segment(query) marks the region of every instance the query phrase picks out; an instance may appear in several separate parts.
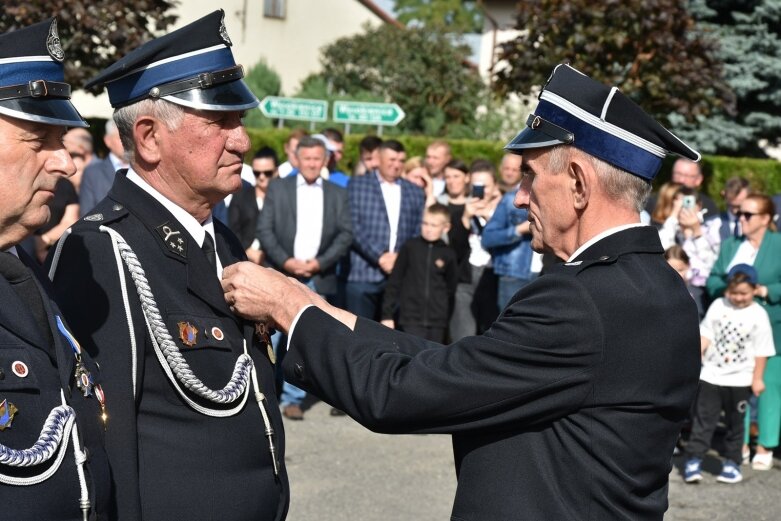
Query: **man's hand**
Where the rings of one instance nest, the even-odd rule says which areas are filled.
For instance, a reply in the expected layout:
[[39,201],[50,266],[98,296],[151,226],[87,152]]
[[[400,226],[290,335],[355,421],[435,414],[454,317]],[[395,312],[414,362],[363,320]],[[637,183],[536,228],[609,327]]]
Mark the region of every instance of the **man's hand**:
[[299,311],[308,305],[315,305],[353,330],[357,317],[343,310],[329,305],[324,299],[296,280],[272,269],[259,266],[248,261],[228,265],[223,271],[222,284],[225,300],[235,314],[256,322],[264,322],[287,333]]
[[302,277],[307,278],[311,276],[308,266],[306,261],[300,260],[292,257],[287,259],[284,263],[282,267],[285,272],[297,277]]
[[307,272],[310,274],[306,277],[310,277],[320,272],[320,266],[319,262],[315,259],[311,259],[305,262]]
[[393,269],[397,256],[397,253],[391,252],[384,252],[380,257],[378,261],[379,266],[385,274],[390,274]]

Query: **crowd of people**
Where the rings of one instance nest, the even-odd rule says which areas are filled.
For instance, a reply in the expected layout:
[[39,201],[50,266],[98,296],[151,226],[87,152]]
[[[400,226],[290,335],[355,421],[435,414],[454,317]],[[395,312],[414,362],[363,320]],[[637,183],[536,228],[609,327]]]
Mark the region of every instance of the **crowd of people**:
[[[285,144],[286,163],[268,146],[254,152],[241,118],[259,105],[232,54],[221,9],[138,47],[92,78],[86,87],[105,86],[115,115],[105,128],[106,158],[97,159],[84,120],[70,102],[56,18],[0,36],[0,133],[4,202],[0,232],[0,466],[0,493],[7,516],[16,519],[221,519],[282,521],[290,501],[282,416],[301,421],[307,391],[377,432],[452,434],[458,484],[453,519],[661,518],[667,507],[667,480],[673,448],[700,380],[687,450],[686,482],[703,480],[700,466],[722,412],[725,417],[725,461],[718,481],[737,483],[744,459],[757,470],[771,469],[781,427],[781,358],[774,353],[781,322],[781,249],[773,200],[738,178],[726,184],[724,214],[698,190],[703,180],[699,154],[621,93],[566,65],[556,66],[525,126],[507,146],[501,164],[455,159],[446,140],[432,141],[422,157],[409,157],[401,141],[365,136],[350,176],[342,168],[344,140],[339,130],[293,131]],[[670,183],[662,187],[643,224],[640,212],[666,154],[678,154]],[[755,450],[748,445],[746,423],[759,431]]]

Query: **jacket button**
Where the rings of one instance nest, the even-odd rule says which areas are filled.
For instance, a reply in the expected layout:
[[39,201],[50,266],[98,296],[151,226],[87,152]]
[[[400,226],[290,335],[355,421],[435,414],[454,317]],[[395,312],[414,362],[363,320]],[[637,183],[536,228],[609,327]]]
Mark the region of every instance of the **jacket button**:
[[299,379],[303,378],[304,372],[304,367],[300,364],[296,364],[294,368],[294,375]]

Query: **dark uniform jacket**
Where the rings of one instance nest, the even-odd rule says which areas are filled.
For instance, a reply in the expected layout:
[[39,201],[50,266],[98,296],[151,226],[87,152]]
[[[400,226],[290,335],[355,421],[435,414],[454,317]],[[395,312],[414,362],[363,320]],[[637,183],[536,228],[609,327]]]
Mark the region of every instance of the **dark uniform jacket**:
[[[103,447],[103,428],[100,419],[101,408],[94,392],[86,398],[75,386],[74,375],[76,360],[72,347],[58,328],[55,317],[63,315],[47,293],[48,281],[32,259],[19,250],[19,258],[35,273],[50,331],[42,331],[28,307],[4,277],[0,276],[0,392],[1,419],[0,443],[9,449],[21,450],[30,449],[37,440],[52,409],[62,404],[61,389],[65,390],[66,402],[75,410],[79,439],[89,454],[85,468],[91,508],[90,519],[107,519],[111,483],[108,464]],[[41,483],[27,486],[0,484],[0,519],[19,521],[82,521],[79,501],[81,494],[73,448],[73,439],[68,439],[61,465],[54,475]],[[10,477],[28,477],[38,475],[56,460],[56,453],[48,462],[28,468],[14,467],[0,463],[0,473]],[[101,382],[100,374],[89,356],[84,353],[82,360],[96,385]],[[16,411],[11,419],[9,410],[12,403]]]
[[[217,275],[196,242],[163,206],[119,172],[108,197],[74,227],[55,263],[56,271],[53,281],[63,308],[85,347],[104,368],[107,393],[114,397],[105,441],[116,491],[115,509],[120,520],[200,520],[265,521],[285,519],[288,503],[288,486],[284,466],[275,478],[261,414],[254,400],[250,398],[238,414],[222,418],[206,416],[192,409],[174,389],[153,350],[137,291],[123,262],[122,266],[133,325],[129,325],[110,235],[99,230],[104,225],[121,234],[139,258],[166,326],[193,371],[210,389],[222,389],[229,380],[245,342],[257,369],[261,390],[266,395],[281,466],[284,453],[283,428],[275,397],[273,370],[266,347],[254,339],[252,324],[234,317],[225,302]],[[216,250],[224,267],[245,257],[241,246],[223,224],[215,220]],[[220,407],[209,403],[186,391],[198,404]],[[131,342],[135,342],[137,356],[133,359]]]
[[656,231],[650,226],[619,231],[590,246],[575,261],[558,265],[520,290],[484,336],[466,338],[447,347],[402,334],[360,318],[353,332],[314,307],[305,310],[295,328],[284,364],[286,380],[329,401],[374,431],[394,433],[452,433],[458,486],[451,519],[472,521],[559,520],[661,520],[667,507],[668,476],[674,444],[696,390],[700,364],[697,310],[681,279],[666,263]]

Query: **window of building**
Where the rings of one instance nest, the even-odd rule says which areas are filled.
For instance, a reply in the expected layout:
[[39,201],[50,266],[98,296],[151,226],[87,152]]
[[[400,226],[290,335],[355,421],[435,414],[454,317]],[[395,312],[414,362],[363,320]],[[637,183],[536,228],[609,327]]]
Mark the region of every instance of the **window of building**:
[[264,17],[284,19],[286,14],[285,11],[286,4],[285,0],[264,0]]

